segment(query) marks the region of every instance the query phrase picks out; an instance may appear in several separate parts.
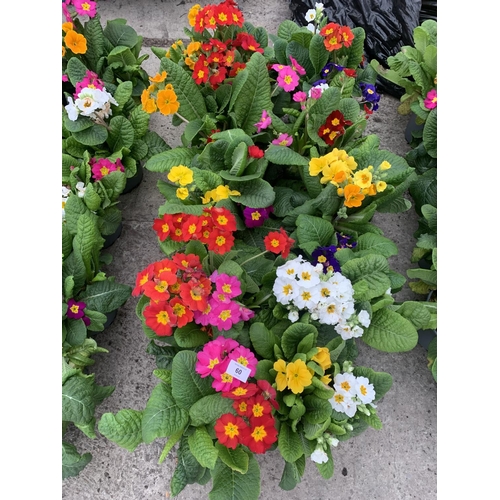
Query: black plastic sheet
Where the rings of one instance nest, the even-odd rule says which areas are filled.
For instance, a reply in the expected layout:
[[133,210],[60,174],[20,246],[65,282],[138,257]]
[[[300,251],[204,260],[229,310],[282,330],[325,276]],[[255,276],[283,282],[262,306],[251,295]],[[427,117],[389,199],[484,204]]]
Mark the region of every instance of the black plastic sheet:
[[[387,57],[396,55],[404,44],[413,46],[413,29],[421,24],[420,17],[422,3],[426,3],[426,16],[435,15],[437,2],[422,0],[323,0],[324,13],[330,21],[353,28],[362,27],[366,32],[365,47],[365,55],[368,60],[375,59],[387,68]],[[305,18],[305,13],[310,9],[315,9],[316,0],[290,0],[290,8],[293,20],[303,27],[308,24]],[[402,88],[378,77],[377,82],[377,91],[388,93],[400,98],[404,92]]]

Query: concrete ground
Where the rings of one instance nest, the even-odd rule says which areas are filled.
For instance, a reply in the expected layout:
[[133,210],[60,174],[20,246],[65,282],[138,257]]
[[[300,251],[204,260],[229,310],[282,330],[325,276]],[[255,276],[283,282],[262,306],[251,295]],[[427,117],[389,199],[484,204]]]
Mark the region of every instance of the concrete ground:
[[[437,498],[437,386],[426,366],[426,350],[419,345],[409,353],[391,354],[377,351],[359,342],[360,352],[357,363],[393,375],[394,385],[377,406],[384,427],[380,430],[369,429],[354,439],[340,443],[333,451],[335,467],[334,477],[327,481],[323,480],[313,463],[308,461],[302,482],[292,491],[282,491],[278,485],[284,463],[277,451],[258,457],[261,468],[261,499],[266,500],[303,500],[359,500],[369,498],[376,500],[431,500]],[[157,463],[166,440],[158,440],[149,445],[140,445],[133,453],[121,448],[100,435],[92,441],[73,427],[64,437],[82,453],[90,452],[94,458],[79,475],[62,482],[62,500],[133,500],[168,498],[169,483],[175,467],[175,451],[171,452],[161,466]],[[153,357],[145,352],[148,341],[135,314],[136,298],[130,298],[120,310],[111,326],[95,336],[97,344],[110,352],[95,356],[96,363],[92,368],[97,384],[116,386],[114,393],[97,408],[96,417],[125,408],[143,410],[152,389],[159,382],[151,373],[156,368]],[[155,184],[164,175],[145,171],[141,185],[121,199],[123,230],[121,236],[108,250],[114,259],[105,271],[119,282],[134,286],[136,274],[150,263],[163,257],[152,224],[164,199]],[[194,2],[171,0],[98,0],[98,10],[103,21],[123,17],[144,39],[144,52],[152,55],[143,65],[151,76],[157,72],[159,61],[151,52],[150,46],[166,47],[179,38],[185,38],[182,27],[187,26],[187,12]],[[379,135],[382,148],[403,156],[409,149],[403,134],[408,119],[397,114],[398,100],[390,95],[382,95],[380,109],[370,118],[368,132]],[[408,261],[415,242],[412,235],[417,227],[417,219],[412,209],[404,214],[377,214],[374,222],[398,245],[400,253],[389,261],[393,269],[403,274],[412,264]],[[240,0],[238,4],[246,19],[256,26],[263,26],[273,34],[280,22],[291,17],[288,0]],[[181,129],[172,126],[169,117],[153,115],[150,124],[172,147],[180,144]],[[189,485],[176,497],[180,500],[208,499],[211,483],[205,486]],[[417,298],[406,286],[396,297],[400,300]],[[202,6],[216,1],[197,0]]]

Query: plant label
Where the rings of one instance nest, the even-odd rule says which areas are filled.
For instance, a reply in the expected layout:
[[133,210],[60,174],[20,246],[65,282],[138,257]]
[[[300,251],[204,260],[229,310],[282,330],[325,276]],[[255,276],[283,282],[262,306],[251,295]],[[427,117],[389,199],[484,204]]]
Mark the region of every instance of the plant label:
[[231,375],[235,378],[243,382],[246,382],[248,378],[250,373],[250,369],[239,363],[234,360],[231,360],[226,370],[227,373]]

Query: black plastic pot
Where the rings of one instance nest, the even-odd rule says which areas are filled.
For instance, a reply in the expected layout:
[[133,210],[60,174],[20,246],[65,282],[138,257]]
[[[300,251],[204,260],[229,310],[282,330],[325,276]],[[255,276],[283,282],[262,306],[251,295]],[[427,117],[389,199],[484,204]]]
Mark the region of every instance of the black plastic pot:
[[127,178],[126,184],[124,190],[121,194],[126,194],[130,192],[134,189],[139,186],[143,179],[143,173],[144,175],[142,163],[138,163],[137,166],[137,171],[135,175],[133,177]]
[[103,235],[103,237],[105,241],[103,246],[103,250],[111,246],[118,238],[121,234],[123,228],[123,224],[121,221],[118,227],[115,232],[109,235]]
[[104,329],[108,328],[113,322],[116,317],[117,313],[117,309],[114,310],[109,313],[106,313],[107,320],[106,321],[104,325]]
[[[426,329],[424,330],[418,330],[418,344],[427,349],[430,343],[437,335],[437,329]],[[434,290],[431,290],[428,295],[426,301],[430,301],[435,292]]]
[[409,145],[412,141],[412,132],[415,131],[423,130],[424,124],[417,125],[416,122],[416,115],[413,113],[411,113],[409,119],[405,132],[405,139]]

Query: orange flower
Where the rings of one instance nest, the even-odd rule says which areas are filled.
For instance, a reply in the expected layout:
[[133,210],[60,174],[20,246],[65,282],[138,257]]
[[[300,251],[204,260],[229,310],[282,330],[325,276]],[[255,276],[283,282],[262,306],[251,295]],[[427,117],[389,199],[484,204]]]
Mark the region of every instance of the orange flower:
[[159,110],[162,114],[167,115],[173,114],[177,112],[179,108],[180,104],[177,100],[177,96],[173,90],[168,89],[164,89],[159,91],[157,95],[157,103]]
[[146,112],[151,114],[157,110],[157,107],[154,98],[151,98],[149,93],[148,90],[143,90],[141,97],[142,109]]
[[345,187],[344,192],[344,205],[349,208],[356,207],[360,207],[365,196],[361,191],[361,189],[358,185],[350,184]]
[[64,41],[67,47],[75,54],[85,54],[87,50],[87,43],[86,39],[83,35],[76,32],[76,31],[69,29],[65,37]]
[[193,27],[195,24],[196,17],[201,7],[199,4],[194,4],[196,5],[192,6],[188,13],[188,17],[189,25]]
[[167,76],[167,72],[165,71],[164,70],[161,74],[159,73],[158,73],[153,77],[150,76],[149,79],[151,81],[157,83],[163,82]]
[[68,30],[72,30],[73,28],[73,23],[71,22],[66,22],[62,24],[62,29],[66,34]]

